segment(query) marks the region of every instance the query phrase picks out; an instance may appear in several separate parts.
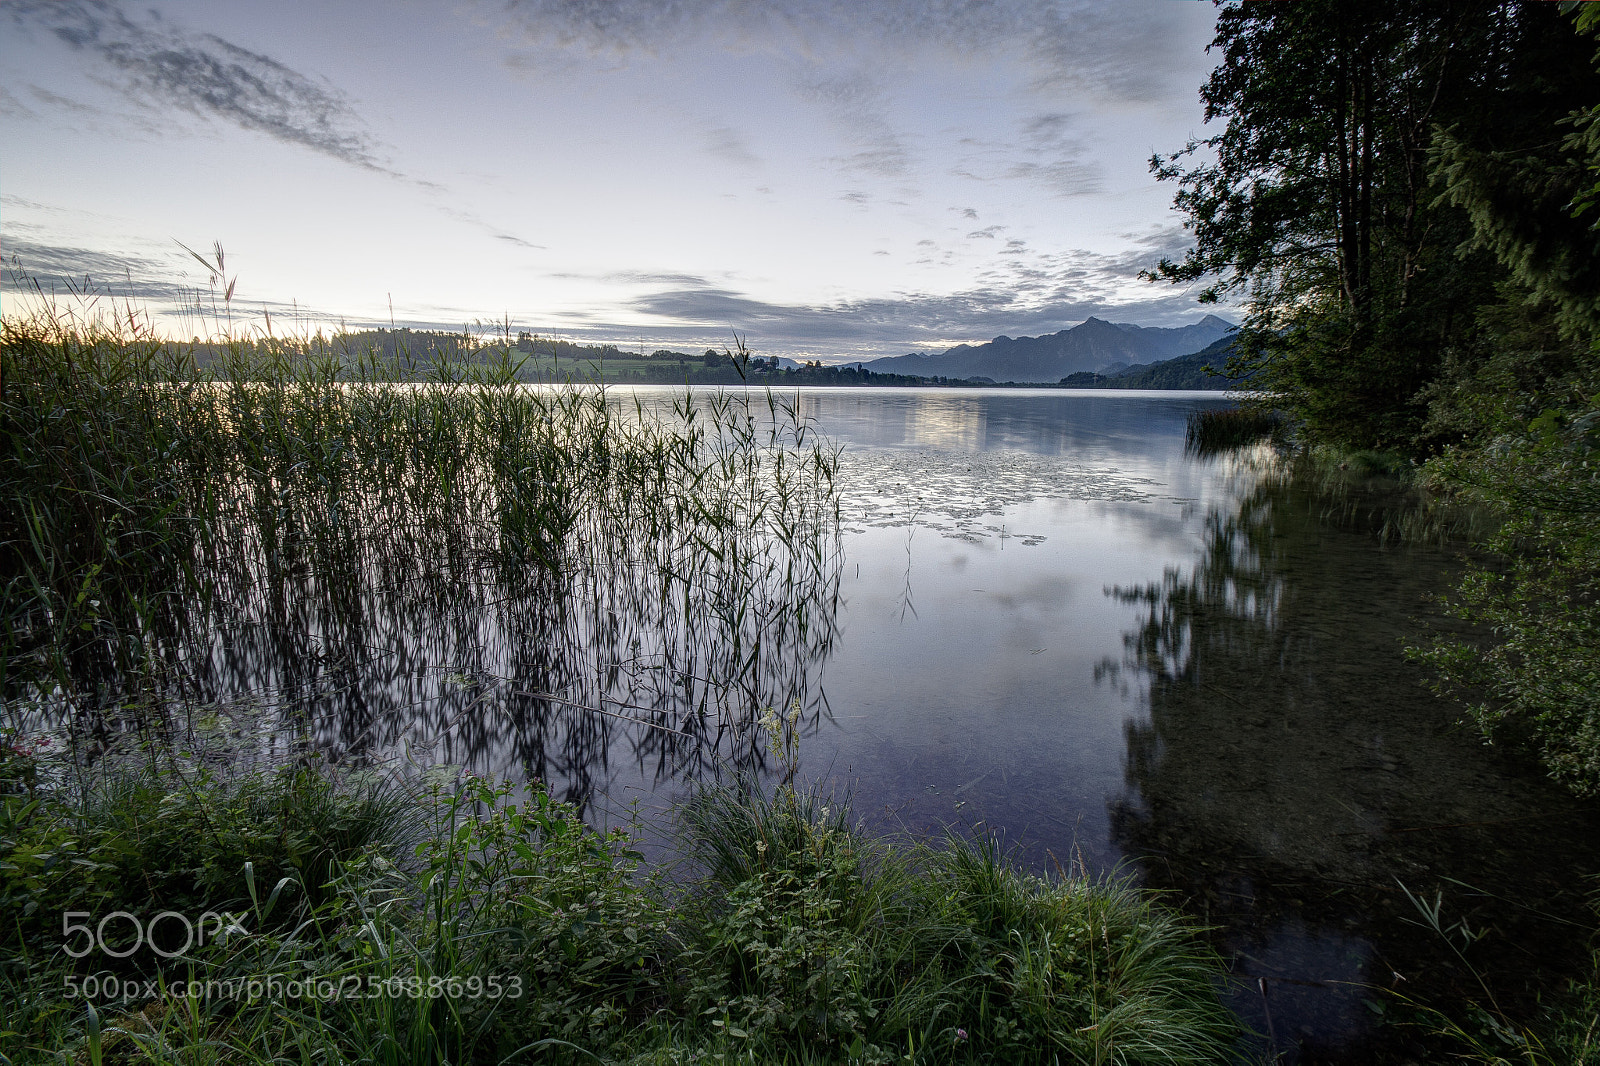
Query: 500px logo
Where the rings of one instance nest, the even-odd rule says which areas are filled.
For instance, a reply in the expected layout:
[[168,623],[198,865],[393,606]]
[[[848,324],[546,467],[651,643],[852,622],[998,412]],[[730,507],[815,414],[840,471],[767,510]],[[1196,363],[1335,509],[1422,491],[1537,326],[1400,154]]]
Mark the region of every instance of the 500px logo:
[[126,958],[146,945],[156,954],[166,958],[178,957],[207,942],[209,922],[211,940],[225,939],[233,935],[249,935],[242,923],[244,917],[232,912],[204,911],[195,922],[187,916],[173,911],[158,912],[146,922],[130,912],[118,910],[105,915],[92,925],[80,920],[94,918],[91,912],[79,911],[63,912],[63,950],[72,958],[82,958],[97,950],[104,955],[116,958]]

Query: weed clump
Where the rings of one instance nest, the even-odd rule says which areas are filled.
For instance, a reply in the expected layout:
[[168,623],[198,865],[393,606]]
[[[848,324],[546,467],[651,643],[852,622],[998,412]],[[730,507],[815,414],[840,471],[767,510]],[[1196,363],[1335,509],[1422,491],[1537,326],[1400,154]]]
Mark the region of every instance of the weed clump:
[[1282,440],[1288,432],[1287,422],[1281,412],[1250,406],[1222,409],[1206,409],[1194,412],[1189,417],[1186,435],[1186,450],[1191,454],[1203,457],[1226,454],[1266,440]]
[[[378,782],[319,766],[229,778],[151,762],[107,761],[78,796],[9,790],[0,799],[4,1006],[0,1052],[10,1061],[306,1061],[501,1062],[519,1055],[552,1062],[796,1061],[801,1062],[1213,1062],[1225,1057],[1234,1029],[1211,984],[1219,966],[1188,924],[1125,884],[1031,877],[1009,866],[992,842],[893,846],[853,828],[847,806],[786,782],[769,791],[734,785],[702,788],[682,810],[682,843],[697,872],[676,882],[645,866],[627,831],[599,831],[545,791],[435,773],[412,783]],[[119,930],[181,925],[172,915],[226,912],[229,929],[198,944],[81,943],[58,928],[63,909],[91,928],[114,909]]]

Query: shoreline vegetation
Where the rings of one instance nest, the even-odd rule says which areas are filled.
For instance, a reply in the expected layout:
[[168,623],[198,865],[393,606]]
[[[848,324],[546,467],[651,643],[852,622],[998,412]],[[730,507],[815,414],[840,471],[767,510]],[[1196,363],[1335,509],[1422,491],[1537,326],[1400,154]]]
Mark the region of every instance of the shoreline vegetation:
[[[1058,1061],[1201,1064],[1227,1059],[1236,1027],[1216,996],[1220,964],[1193,924],[1127,884],[1073,875],[1030,877],[1011,867],[993,838],[899,844],[868,838],[852,826],[849,805],[785,783],[765,792],[750,782],[699,786],[678,812],[678,865],[646,868],[627,829],[598,830],[536,783],[518,790],[441,766],[411,780],[305,762],[246,776],[148,745],[105,758],[67,786],[41,787],[44,761],[14,740],[4,757],[5,917],[0,1050],[10,1062],[535,1062],[1050,1063]],[[205,943],[188,944],[193,922]]]
[[[627,412],[592,388],[519,389],[514,345],[461,357],[433,350],[408,363],[371,349],[349,363],[268,340],[215,347],[204,361],[137,328],[115,331],[50,316],[4,321],[0,389],[4,730],[0,761],[0,1048],[7,1062],[858,1062],[1214,1062],[1228,1056],[1237,1028],[1218,999],[1221,965],[1196,926],[1137,888],[1059,869],[1043,879],[1014,870],[986,830],[939,846],[868,839],[847,807],[797,785],[797,739],[815,715],[760,688],[762,656],[791,654],[828,631],[809,605],[837,579],[837,453],[782,402],[716,397]],[[538,611],[550,620],[524,654],[577,656],[594,630],[560,630],[594,603],[622,648],[650,625],[662,627],[661,702],[636,718],[561,698],[600,744],[637,727],[654,758],[699,782],[678,815],[682,867],[647,867],[627,830],[602,832],[536,782],[515,789],[444,766],[384,771],[380,751],[349,750],[336,768],[317,751],[308,704],[286,687],[247,729],[233,724],[218,658],[241,625],[274,634],[292,659],[322,656],[321,632],[357,648],[375,594],[411,612],[464,596],[471,611]]]

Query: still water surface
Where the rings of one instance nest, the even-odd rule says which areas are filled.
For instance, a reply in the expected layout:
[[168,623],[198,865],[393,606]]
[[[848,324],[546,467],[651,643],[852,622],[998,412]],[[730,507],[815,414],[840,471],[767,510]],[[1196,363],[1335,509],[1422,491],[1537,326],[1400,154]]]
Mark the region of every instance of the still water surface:
[[1442,891],[1446,918],[1487,932],[1472,958],[1508,998],[1572,958],[1600,836],[1592,809],[1565,799],[1532,769],[1487,750],[1457,724],[1458,711],[1428,692],[1403,650],[1441,620],[1433,599],[1458,573],[1449,552],[1379,543],[1380,507],[1350,516],[1306,488],[1235,461],[1198,461],[1183,453],[1188,414],[1227,402],[1213,394],[816,390],[803,395],[803,409],[844,449],[844,540],[836,641],[813,679],[827,709],[803,749],[806,770],[853,792],[856,810],[883,828],[914,833],[999,832],[1034,869],[1116,870],[1165,889],[1210,924],[1233,970],[1229,1001],[1257,1034],[1252,1047],[1293,1061],[1364,1061],[1405,1050],[1409,1031],[1382,1023],[1393,1006],[1376,987],[1427,997],[1479,994],[1439,938],[1418,928],[1407,890],[1430,900]]

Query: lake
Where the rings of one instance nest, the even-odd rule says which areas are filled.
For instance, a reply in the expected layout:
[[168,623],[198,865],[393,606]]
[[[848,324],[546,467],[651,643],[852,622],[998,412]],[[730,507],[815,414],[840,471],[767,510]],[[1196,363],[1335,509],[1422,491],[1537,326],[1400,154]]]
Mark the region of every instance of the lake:
[[[256,755],[283,759],[313,748],[340,762],[441,763],[545,783],[604,823],[640,817],[659,850],[661,814],[699,777],[772,771],[756,720],[764,708],[798,709],[800,778],[845,795],[871,830],[917,836],[990,834],[1035,872],[1135,877],[1200,919],[1229,963],[1228,1001],[1256,1034],[1241,1050],[1301,1062],[1400,1061],[1415,1031],[1391,1024],[1399,1002],[1379,991],[1462,1002],[1484,991],[1412,899],[1439,907],[1440,925],[1473,933],[1465,954],[1506,1007],[1582,962],[1585,878],[1596,870],[1600,820],[1514,755],[1482,746],[1404,653],[1444,619],[1435,598],[1460,572],[1451,551],[1381,541],[1389,501],[1358,493],[1334,498],[1285,473],[1266,451],[1210,460],[1184,453],[1189,415],[1231,402],[1219,394],[980,389],[809,389],[782,397],[800,426],[839,447],[837,523],[811,556],[706,540],[695,547],[703,568],[674,585],[644,556],[579,576],[516,569],[441,540],[449,576],[393,552],[338,580],[295,563],[252,590],[247,573],[214,592],[198,643],[163,646],[203,725],[213,707],[257,711]],[[669,405],[673,389],[612,389],[611,402],[640,412]],[[752,391],[757,415],[777,410]]]
[[1403,653],[1443,619],[1434,598],[1459,572],[1449,552],[1380,543],[1381,507],[1351,514],[1309,489],[1238,461],[1194,460],[1183,451],[1189,413],[1228,402],[1215,394],[984,390],[807,390],[800,407],[843,450],[843,556],[835,639],[808,680],[821,713],[802,747],[803,772],[829,779],[877,829],[918,834],[997,832],[1031,868],[1123,873],[1167,890],[1210,925],[1232,966],[1231,1005],[1285,1061],[1371,1062],[1380,1052],[1403,1054],[1405,1030],[1378,1027],[1393,1007],[1375,992],[1478,994],[1406,894],[1444,899],[1443,921],[1488,932],[1468,956],[1516,995],[1519,979],[1576,963],[1573,934],[1600,838],[1592,807],[1572,802],[1527,765],[1481,746]]

